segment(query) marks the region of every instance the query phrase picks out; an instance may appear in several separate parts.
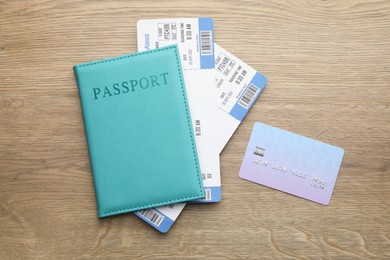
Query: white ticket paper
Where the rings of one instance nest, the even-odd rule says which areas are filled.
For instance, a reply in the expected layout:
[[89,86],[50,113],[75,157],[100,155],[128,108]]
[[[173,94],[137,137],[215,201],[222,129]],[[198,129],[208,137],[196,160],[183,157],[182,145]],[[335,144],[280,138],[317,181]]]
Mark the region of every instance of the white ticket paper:
[[219,127],[218,151],[221,152],[252,106],[266,85],[267,79],[263,75],[247,64],[215,43],[215,65],[216,77],[218,117]]

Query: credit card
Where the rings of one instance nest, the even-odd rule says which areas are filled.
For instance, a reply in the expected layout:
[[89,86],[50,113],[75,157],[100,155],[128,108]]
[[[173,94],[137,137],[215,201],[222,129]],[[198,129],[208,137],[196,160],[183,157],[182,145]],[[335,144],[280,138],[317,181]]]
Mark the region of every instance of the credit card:
[[219,132],[218,139],[218,150],[221,152],[255,102],[266,85],[267,80],[265,76],[217,44],[215,42],[215,66],[216,76],[217,98],[217,112]]
[[277,128],[261,123],[255,123],[242,163],[239,174],[241,178],[276,189],[300,197],[325,205],[329,205],[344,154],[344,149],[305,137]]

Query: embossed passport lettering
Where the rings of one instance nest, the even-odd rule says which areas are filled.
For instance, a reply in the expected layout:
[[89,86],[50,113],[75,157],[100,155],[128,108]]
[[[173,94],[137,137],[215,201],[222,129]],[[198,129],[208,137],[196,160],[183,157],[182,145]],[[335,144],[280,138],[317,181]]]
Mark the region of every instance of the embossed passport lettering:
[[190,114],[177,46],[173,45],[163,48],[77,65],[74,68],[79,90],[94,182],[99,217],[102,217],[202,198],[204,194]]
[[255,123],[244,157],[239,174],[241,178],[295,195],[321,204],[328,205],[331,198],[344,153],[343,149],[280,129],[261,123]]

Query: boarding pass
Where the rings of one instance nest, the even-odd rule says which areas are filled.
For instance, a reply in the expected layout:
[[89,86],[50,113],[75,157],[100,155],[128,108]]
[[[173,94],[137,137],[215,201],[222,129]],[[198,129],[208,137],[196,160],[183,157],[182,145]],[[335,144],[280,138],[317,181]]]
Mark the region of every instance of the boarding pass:
[[[264,87],[266,82],[266,78],[250,66],[239,59],[215,43],[214,44],[216,57],[229,57],[229,61],[234,61],[237,68],[243,68],[247,71],[246,76],[240,80],[241,85],[229,80],[222,81],[219,87],[221,92],[216,93],[220,98],[222,91],[234,91],[243,95],[244,90],[249,87],[249,82],[254,82],[258,79],[263,79],[257,84],[260,90],[252,97],[252,101],[246,103],[249,103],[248,108],[242,116],[245,116],[246,113],[260,94]],[[135,213],[140,216],[151,225],[163,232],[168,231],[182,211],[184,209],[185,203],[178,204],[146,210]],[[227,143],[231,136],[239,125],[241,121],[229,114],[233,110],[224,108],[224,106],[217,103],[217,109],[219,112],[219,118],[218,118],[220,125],[225,127],[227,134],[225,134],[223,139],[219,139],[220,150],[222,150],[225,144]],[[223,76],[216,76],[216,83],[220,82]],[[221,58],[216,60],[216,64],[221,63]],[[233,98],[237,101],[239,100],[240,96]]]
[[[217,111],[215,107],[216,101],[215,76],[214,36],[213,21],[209,18],[184,18],[180,19],[163,19],[141,20],[137,22],[137,28],[138,50],[142,51],[161,47],[173,44],[178,44],[180,54],[193,128],[205,192],[205,199],[194,201],[199,203],[210,202],[216,202],[221,200],[221,184],[220,175],[219,152],[217,143],[218,135],[218,130]],[[167,213],[173,211],[178,212],[176,218],[184,207],[175,205],[170,207],[163,207],[152,209],[148,212],[137,212],[136,214],[163,233],[161,226],[165,225],[164,220],[158,225],[150,219],[150,212],[161,214],[167,218],[174,221],[171,214]]]

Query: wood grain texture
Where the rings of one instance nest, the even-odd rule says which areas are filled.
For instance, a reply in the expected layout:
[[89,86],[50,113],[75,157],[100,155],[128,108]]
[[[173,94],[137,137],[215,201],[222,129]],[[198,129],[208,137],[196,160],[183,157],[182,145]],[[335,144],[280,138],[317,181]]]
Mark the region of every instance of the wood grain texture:
[[[94,258],[185,258],[240,259],[279,258],[294,259],[357,258],[390,259],[390,1],[333,0],[261,1],[66,1],[54,0],[4,1],[0,3],[0,259],[37,258],[51,259]],[[161,234],[130,213],[98,221],[96,216],[95,199],[78,93],[72,69],[73,64],[129,53],[136,51],[136,21],[142,18],[212,16],[215,24],[216,42],[266,75],[270,82],[221,155],[223,202],[211,205],[188,205],[168,234]],[[252,127],[256,120],[345,148],[345,156],[330,206],[323,206],[239,179],[238,172]]]

